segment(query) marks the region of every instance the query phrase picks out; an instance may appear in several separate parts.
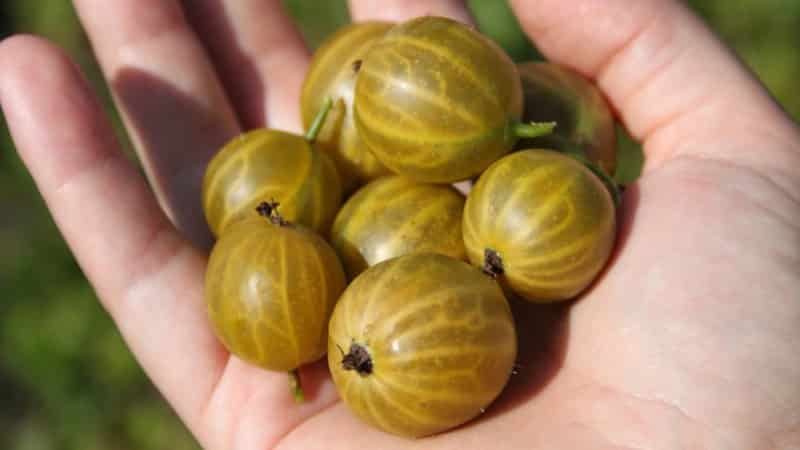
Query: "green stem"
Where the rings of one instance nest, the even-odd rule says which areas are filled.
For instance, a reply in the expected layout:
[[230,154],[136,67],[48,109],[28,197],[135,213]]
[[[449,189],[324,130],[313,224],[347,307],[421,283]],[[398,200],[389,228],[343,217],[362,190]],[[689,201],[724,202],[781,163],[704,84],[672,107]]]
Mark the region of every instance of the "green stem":
[[592,172],[599,177],[608,190],[612,198],[614,205],[618,208],[621,204],[621,195],[620,188],[610,175],[609,175],[601,168],[586,158],[581,154],[566,152],[565,155],[577,160],[585,166]]
[[515,135],[520,138],[534,138],[551,134],[556,126],[556,122],[532,122],[528,123],[516,123],[512,125],[512,130]]
[[330,97],[326,98],[317,114],[314,119],[310,127],[306,133],[305,138],[310,142],[314,142],[323,126],[326,118],[333,105],[333,101]]
[[294,369],[288,372],[289,378],[289,385],[296,403],[304,403],[305,399],[300,380],[298,369]]

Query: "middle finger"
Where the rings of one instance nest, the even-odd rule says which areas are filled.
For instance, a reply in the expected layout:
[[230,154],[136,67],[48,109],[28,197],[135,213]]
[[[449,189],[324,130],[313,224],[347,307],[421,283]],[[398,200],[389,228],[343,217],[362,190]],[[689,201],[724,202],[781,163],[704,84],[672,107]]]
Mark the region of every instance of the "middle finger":
[[197,244],[207,246],[211,239],[202,213],[200,189],[201,181],[207,162],[218,148],[240,131],[236,117],[204,49],[188,24],[178,0],[117,0],[110,6],[108,0],[74,0],[76,9],[87,32],[133,143],[161,206],[176,226]]
[[394,21],[398,22],[425,15],[436,15],[450,17],[465,23],[472,24],[473,20],[465,5],[463,0],[385,0],[381,1],[367,0],[350,0],[349,4],[353,21],[378,20]]
[[209,50],[229,95],[232,99],[244,128],[249,129],[266,125],[271,127],[296,132],[301,131],[299,104],[300,89],[309,59],[309,53],[301,36],[284,9],[281,0],[184,0],[187,14],[201,39]]

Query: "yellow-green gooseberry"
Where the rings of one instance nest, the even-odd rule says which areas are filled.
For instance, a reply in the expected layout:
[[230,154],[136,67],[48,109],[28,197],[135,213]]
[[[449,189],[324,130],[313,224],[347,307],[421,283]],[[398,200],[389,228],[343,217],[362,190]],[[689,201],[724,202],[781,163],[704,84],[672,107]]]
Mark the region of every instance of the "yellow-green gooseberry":
[[323,235],[327,233],[342,200],[341,183],[334,164],[326,154],[317,150],[313,142],[330,105],[330,101],[321,111],[316,125],[306,137],[272,129],[257,129],[235,137],[218,152],[208,165],[203,181],[202,197],[203,209],[210,229],[218,238],[230,224],[244,218],[257,216],[256,208],[261,202],[276,201],[281,204],[281,213],[286,220],[306,226]]
[[[336,301],[345,288],[345,276],[334,250],[318,235],[305,227],[288,223],[275,212],[276,204],[264,203],[258,208],[262,215],[241,220],[227,228],[212,250],[205,275],[205,296],[208,314],[215,333],[230,352],[251,364],[274,371],[290,371],[296,384],[296,369],[303,365],[320,359],[326,352],[328,322]],[[299,400],[303,398],[299,387],[295,384],[295,394]]]
[[509,305],[499,285],[479,270],[462,261],[438,254],[411,254],[388,260],[371,267],[356,278],[345,291],[334,309],[329,328],[328,363],[334,382],[343,401],[360,419],[384,431],[406,437],[420,437],[438,433],[460,425],[481,414],[503,389],[511,375],[517,352],[516,331]]
[[341,178],[344,192],[351,192],[369,180],[391,173],[367,148],[360,138],[353,119],[352,109],[355,83],[361,59],[365,56],[370,47],[392,27],[392,23],[371,21],[351,24],[341,28],[330,37],[315,51],[301,91],[301,109],[303,122],[306,127],[310,127],[325,98],[333,98],[333,107],[320,131],[317,140],[319,147],[330,155],[338,170]]
[[592,82],[570,69],[554,63],[542,62],[531,62],[518,65],[524,96],[524,106],[523,121],[553,120],[558,124],[552,134],[535,138],[521,139],[515,147],[521,149],[550,148],[568,152],[575,152],[583,155],[610,175],[614,175],[617,159],[616,147],[617,143],[614,114],[602,93]]
[[538,136],[552,131],[553,123],[521,124],[522,90],[517,68],[501,48],[472,28],[453,20],[440,17],[421,17],[396,25],[372,46],[363,60],[356,81],[354,107],[356,125],[362,139],[381,162],[395,172],[421,182],[448,183],[476,176],[498,158],[508,152],[520,136]]
[[377,179],[357,191],[344,205],[337,215],[331,231],[331,242],[339,255],[349,278],[353,278],[369,266],[391,258],[411,253],[432,252],[448,255],[459,259],[466,260],[461,228],[462,217],[465,200],[464,195],[450,186],[417,183],[401,176],[390,176]]
[[463,219],[463,232],[469,261],[497,277],[503,285],[525,299],[535,302],[548,302],[571,299],[588,287],[607,263],[614,245],[616,229],[616,215],[614,202],[603,181],[582,163],[569,156],[549,150],[526,150],[501,158],[483,174],[468,196]]

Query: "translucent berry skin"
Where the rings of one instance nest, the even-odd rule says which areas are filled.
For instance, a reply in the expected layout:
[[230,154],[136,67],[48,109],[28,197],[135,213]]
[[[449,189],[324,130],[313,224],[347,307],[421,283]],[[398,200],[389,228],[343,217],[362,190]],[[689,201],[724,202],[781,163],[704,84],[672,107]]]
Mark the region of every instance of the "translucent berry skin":
[[391,28],[392,24],[388,22],[364,22],[347,25],[338,30],[315,51],[301,91],[301,109],[304,126],[309,128],[326,98],[331,98],[334,102],[332,109],[316,140],[319,147],[329,155],[336,165],[340,175],[344,192],[351,192],[368,181],[391,172],[369,151],[357,132],[353,116],[353,103],[355,83],[358,75],[358,61],[362,60],[371,46]]
[[[498,284],[475,268],[462,261],[438,254],[414,254],[391,259],[369,268],[351,283],[336,306],[329,328],[328,364],[338,391],[346,405],[362,420],[384,431],[406,437],[420,437],[438,433],[460,425],[481,414],[500,393],[509,379],[517,353],[516,331],[509,306]],[[372,372],[366,375],[342,367],[343,355],[355,343],[362,345],[371,356]]]
[[603,169],[610,175],[614,175],[616,169],[617,155],[616,149],[617,141],[614,114],[602,93],[593,83],[574,71],[558,64],[542,62],[531,62],[518,65],[524,94],[524,105],[523,122],[556,121],[557,126],[551,135],[528,139],[520,139],[515,148],[522,149],[549,148],[580,153]]
[[574,298],[590,285],[607,263],[614,245],[616,230],[615,206],[607,189],[597,176],[575,159],[557,152],[545,150],[526,150],[509,155],[496,162],[483,174],[468,196],[463,219],[463,233],[469,260],[476,266],[485,267],[487,250],[492,250],[501,260],[502,272],[498,276],[498,281],[518,295],[532,302],[550,302]]
[[220,236],[227,226],[246,217],[257,217],[256,206],[265,201],[275,201],[280,203],[281,215],[289,221],[307,226],[324,235],[328,232],[342,198],[341,183],[333,163],[324,153],[315,149],[304,137],[276,130],[258,129],[236,137],[222,148],[209,164],[204,177],[202,195],[204,213],[210,228],[215,236]]
[[370,49],[361,66],[356,84],[354,105],[356,125],[363,140],[382,163],[395,172],[421,182],[446,183],[467,179],[479,174],[495,160],[509,151],[517,140],[513,127],[522,116],[522,89],[516,67],[510,59],[496,44],[473,29],[450,19],[438,17],[421,17],[397,25]]
[[331,231],[331,242],[339,255],[349,279],[352,279],[368,267],[390,258],[412,253],[430,252],[444,254],[458,259],[467,260],[461,229],[465,197],[451,186],[417,183],[400,176],[389,176],[373,181],[355,193],[343,206],[337,215]]
[[205,279],[205,294],[209,318],[216,334],[227,349],[245,361],[269,370],[288,371],[321,358],[327,349],[327,325],[334,306],[345,286],[343,270],[332,248],[320,237],[308,229],[298,226],[278,226],[261,217],[244,219],[231,225],[216,243],[211,253]]

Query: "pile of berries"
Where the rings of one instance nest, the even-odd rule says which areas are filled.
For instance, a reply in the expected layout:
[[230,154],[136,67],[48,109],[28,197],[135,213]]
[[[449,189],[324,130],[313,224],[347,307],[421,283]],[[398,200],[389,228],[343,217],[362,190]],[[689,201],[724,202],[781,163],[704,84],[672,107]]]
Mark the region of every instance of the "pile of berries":
[[218,237],[207,268],[205,290],[209,316],[219,338],[233,354],[264,369],[288,372],[296,397],[303,399],[297,369],[326,355],[340,397],[360,419],[390,433],[416,438],[448,430],[477,417],[503,391],[517,358],[517,329],[508,301],[552,302],[573,299],[588,288],[605,266],[614,247],[618,193],[611,179],[616,163],[615,120],[601,94],[591,83],[563,67],[548,63],[514,64],[502,49],[470,27],[442,17],[422,17],[398,24],[374,22],[349,25],[332,36],[316,53],[303,87],[301,106],[306,136],[268,129],[253,130],[229,142],[208,165],[203,187],[203,206],[210,229]]

